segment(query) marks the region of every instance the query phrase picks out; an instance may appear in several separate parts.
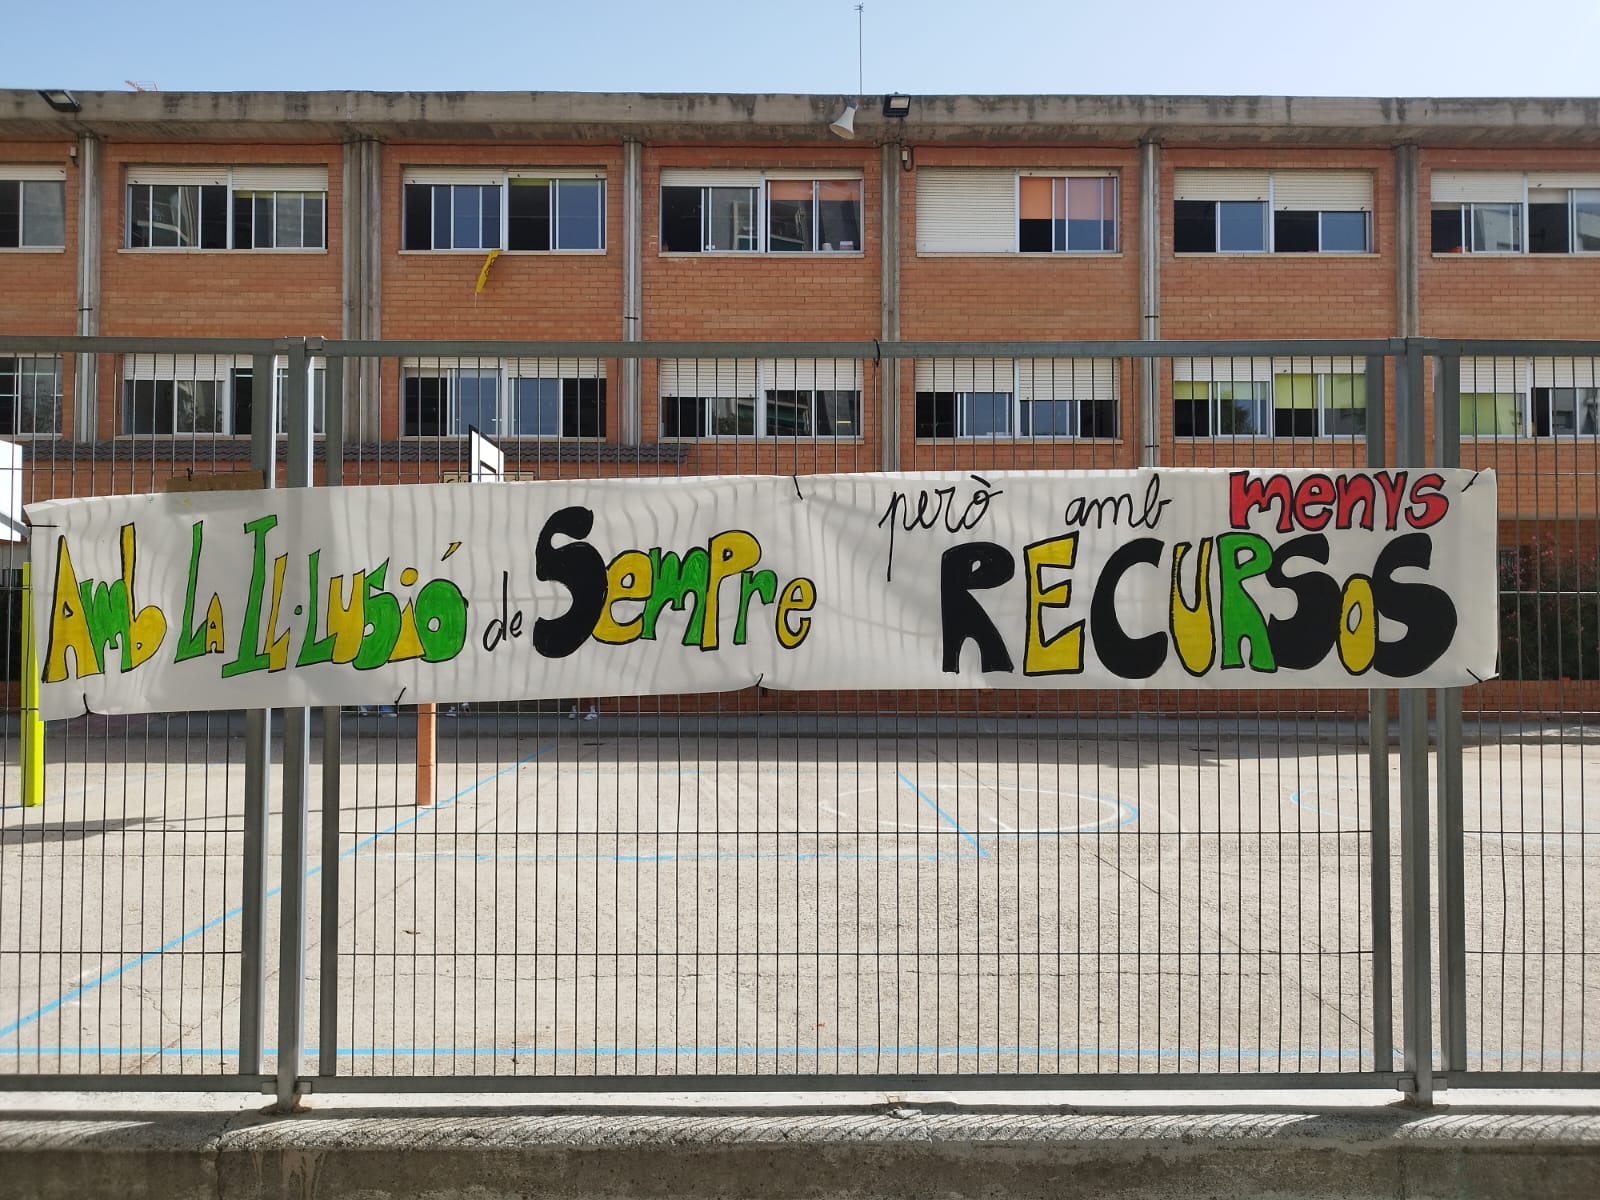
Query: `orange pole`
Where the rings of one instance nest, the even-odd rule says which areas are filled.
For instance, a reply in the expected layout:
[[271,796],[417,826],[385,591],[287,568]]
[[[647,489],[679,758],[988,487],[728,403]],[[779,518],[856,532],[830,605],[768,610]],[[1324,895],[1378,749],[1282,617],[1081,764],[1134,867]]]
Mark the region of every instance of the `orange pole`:
[[416,759],[416,806],[429,806],[434,802],[437,741],[437,718],[436,705],[430,703],[417,705]]

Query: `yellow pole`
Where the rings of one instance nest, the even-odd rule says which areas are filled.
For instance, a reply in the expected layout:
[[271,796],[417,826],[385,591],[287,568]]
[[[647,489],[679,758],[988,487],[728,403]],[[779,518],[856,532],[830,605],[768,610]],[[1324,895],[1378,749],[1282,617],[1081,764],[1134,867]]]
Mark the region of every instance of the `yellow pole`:
[[22,565],[21,736],[22,803],[26,808],[42,805],[44,773],[44,731],[38,708],[38,676],[35,659],[30,564],[26,560]]
[[417,760],[416,783],[416,803],[419,807],[432,805],[434,801],[437,746],[437,712],[435,703],[417,705],[417,727],[416,738]]

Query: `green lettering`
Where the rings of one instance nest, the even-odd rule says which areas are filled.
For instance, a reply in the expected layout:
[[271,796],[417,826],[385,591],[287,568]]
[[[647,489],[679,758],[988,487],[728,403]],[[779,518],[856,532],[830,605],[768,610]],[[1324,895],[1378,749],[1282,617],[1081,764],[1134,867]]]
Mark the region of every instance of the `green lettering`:
[[1250,644],[1249,666],[1255,671],[1270,672],[1277,670],[1265,622],[1259,607],[1244,588],[1244,582],[1266,572],[1271,567],[1272,553],[1270,545],[1264,537],[1250,533],[1225,533],[1217,538],[1221,587],[1222,669],[1238,668],[1245,665],[1239,649],[1241,640],[1248,640]]

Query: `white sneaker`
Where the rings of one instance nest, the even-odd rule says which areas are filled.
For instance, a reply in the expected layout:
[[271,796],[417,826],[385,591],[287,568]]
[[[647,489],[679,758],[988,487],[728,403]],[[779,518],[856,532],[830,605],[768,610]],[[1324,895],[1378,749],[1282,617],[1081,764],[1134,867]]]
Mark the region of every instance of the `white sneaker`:
[[592,705],[584,715],[584,721],[593,721],[597,720],[598,714],[597,709]]

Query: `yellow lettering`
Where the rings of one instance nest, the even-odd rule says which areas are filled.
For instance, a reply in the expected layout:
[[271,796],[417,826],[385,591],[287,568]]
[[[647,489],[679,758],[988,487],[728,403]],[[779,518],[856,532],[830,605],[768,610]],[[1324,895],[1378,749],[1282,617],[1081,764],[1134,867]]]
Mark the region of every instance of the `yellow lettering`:
[[[1368,671],[1374,659],[1377,641],[1377,616],[1375,608],[1371,580],[1365,576],[1355,575],[1347,580],[1342,597],[1339,636],[1339,657],[1349,673],[1358,675]],[[1355,617],[1354,628],[1351,623],[1353,612]]]
[[1189,543],[1176,543],[1173,552],[1172,585],[1170,605],[1171,629],[1175,646],[1184,669],[1192,676],[1202,676],[1215,662],[1216,648],[1209,580],[1213,541],[1207,537],[1200,542],[1196,567],[1195,604],[1191,607],[1184,597],[1181,578],[1184,561],[1192,547]]
[[1047,638],[1043,630],[1043,613],[1045,609],[1063,609],[1070,605],[1071,583],[1068,578],[1047,587],[1043,579],[1044,570],[1068,570],[1074,566],[1078,532],[1028,545],[1024,551],[1028,585],[1027,630],[1024,658],[1024,674],[1030,676],[1078,673],[1083,670],[1084,621],[1079,621]]
[[761,548],[755,538],[746,531],[733,530],[715,534],[709,542],[710,565],[706,597],[706,609],[700,647],[706,650],[715,649],[718,644],[718,621],[720,586],[725,579],[736,576],[757,565],[761,556]]
[[81,607],[79,583],[72,564],[65,537],[58,537],[57,568],[52,599],[50,626],[43,681],[53,683],[68,679],[67,651],[73,652],[77,677],[81,678],[100,674],[102,669],[95,652],[94,643]]
[[328,585],[326,612],[326,627],[335,640],[331,661],[338,664],[352,663],[360,649],[365,630],[364,598],[366,572],[356,572],[352,580],[349,605],[342,602],[341,576],[330,577]]
[[287,561],[287,555],[276,557],[274,564],[274,573],[268,621],[268,672],[278,672],[284,670],[287,664],[290,636],[289,630],[276,634]]
[[791,612],[802,613],[811,611],[815,607],[816,595],[815,585],[811,580],[802,577],[794,580],[785,590],[778,604],[775,620],[776,634],[781,645],[787,649],[794,649],[804,641],[809,632],[812,622],[809,617],[802,617],[792,626],[788,618]]
[[613,606],[624,601],[647,600],[653,591],[653,579],[649,555],[639,550],[627,550],[618,554],[608,566],[606,601],[593,632],[593,637],[600,642],[613,645],[624,645],[639,639],[643,629],[643,611],[629,621],[619,623],[612,614]]

